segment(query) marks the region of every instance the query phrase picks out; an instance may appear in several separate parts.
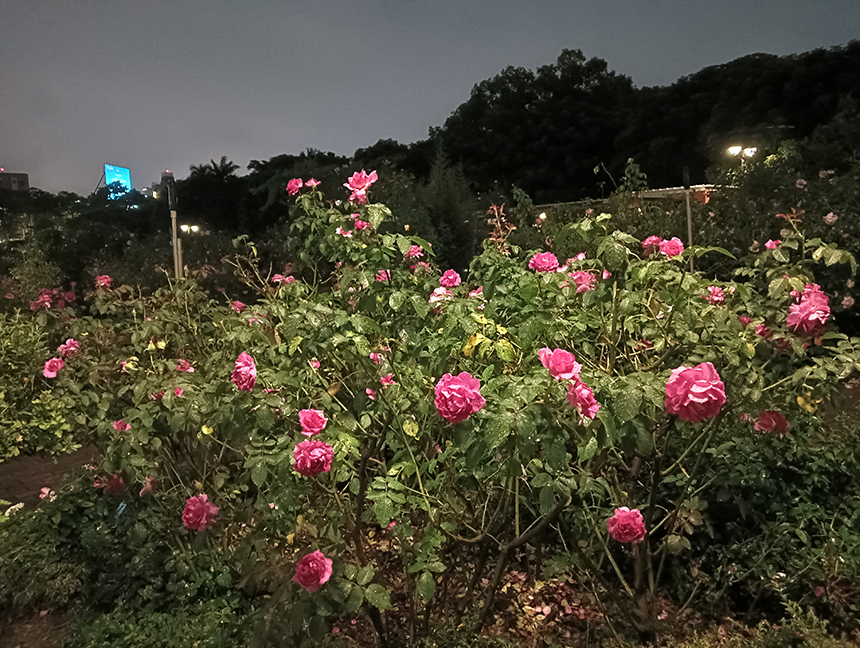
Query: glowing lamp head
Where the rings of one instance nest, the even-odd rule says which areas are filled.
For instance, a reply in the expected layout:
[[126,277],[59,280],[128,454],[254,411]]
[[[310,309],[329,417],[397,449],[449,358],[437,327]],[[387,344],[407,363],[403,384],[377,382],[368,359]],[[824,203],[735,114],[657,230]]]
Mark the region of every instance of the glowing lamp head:
[[743,149],[742,153],[744,157],[751,158],[755,155],[757,151],[757,147],[748,147]]
[[727,150],[729,154],[736,157],[737,156],[742,152],[743,148],[742,146],[736,145],[734,146],[730,146]]

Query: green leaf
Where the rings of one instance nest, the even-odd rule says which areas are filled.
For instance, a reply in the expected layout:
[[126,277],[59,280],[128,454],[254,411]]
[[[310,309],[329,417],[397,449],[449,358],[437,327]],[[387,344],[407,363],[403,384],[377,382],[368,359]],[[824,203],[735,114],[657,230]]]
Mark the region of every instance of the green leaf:
[[436,589],[436,583],[435,579],[431,573],[425,570],[419,577],[417,583],[417,591],[425,603],[429,602],[432,598]]
[[345,579],[351,580],[355,579],[358,570],[357,566],[351,563],[345,563],[343,569]]
[[395,292],[390,295],[389,300],[389,305],[394,311],[398,311],[406,299],[406,295],[402,292]]
[[251,470],[251,478],[253,482],[256,486],[261,487],[265,482],[268,472],[267,467],[264,463],[260,462],[255,465]]
[[546,446],[546,458],[548,466],[555,471],[560,471],[565,465],[567,461],[567,454],[563,443],[559,439],[554,439]]
[[374,567],[370,565],[366,565],[359,570],[356,577],[356,581],[359,585],[364,586],[368,584],[372,579],[375,573]]
[[356,585],[352,587],[344,605],[344,608],[347,613],[353,613],[359,610],[364,600],[365,595],[362,587]]
[[516,356],[513,345],[506,339],[501,339],[496,341],[494,346],[496,354],[502,360],[506,362],[513,362]]
[[550,484],[552,480],[552,476],[547,473],[543,472],[537,474],[532,480],[531,484],[534,489],[542,488]]
[[596,437],[592,437],[585,446],[580,446],[578,450],[578,460],[581,462],[587,461],[593,457],[598,451],[598,443]]
[[374,583],[367,587],[365,594],[367,601],[372,605],[383,611],[391,608],[389,591],[380,584]]
[[623,423],[631,420],[637,416],[641,406],[642,398],[642,394],[639,390],[632,386],[627,386],[627,388],[621,389],[617,394],[613,403],[613,408],[616,418],[619,423]]
[[550,486],[540,489],[539,506],[541,514],[545,515],[550,512],[555,504],[555,490]]

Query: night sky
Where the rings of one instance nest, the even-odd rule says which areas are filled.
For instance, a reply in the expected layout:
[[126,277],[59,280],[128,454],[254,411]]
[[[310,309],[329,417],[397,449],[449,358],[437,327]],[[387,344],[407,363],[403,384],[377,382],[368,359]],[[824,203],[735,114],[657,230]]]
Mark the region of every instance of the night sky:
[[244,168],[248,161],[314,148],[347,155],[384,137],[407,143],[426,137],[430,126],[441,126],[453,110],[468,97],[473,85],[510,65],[533,68],[554,62],[563,48],[581,48],[587,57],[603,57],[614,71],[631,76],[637,86],[671,84],[677,77],[754,52],[785,54],[838,45],[860,37],[860,0],[554,0],[526,2],[519,0],[317,0],[309,3],[280,0],[131,1],[1,0],[0,5],[0,166],[11,172],[29,172],[31,185],[53,192],[66,190],[89,194],[99,181],[104,163],[130,167],[135,188],[147,186],[167,168],[184,178],[190,165],[226,156]]

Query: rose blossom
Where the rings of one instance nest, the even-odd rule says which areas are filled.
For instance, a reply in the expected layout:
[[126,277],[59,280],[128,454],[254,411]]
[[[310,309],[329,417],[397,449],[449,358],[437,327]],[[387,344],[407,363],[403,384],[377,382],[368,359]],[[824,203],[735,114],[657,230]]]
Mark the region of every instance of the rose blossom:
[[596,276],[594,273],[587,271],[577,271],[569,274],[569,275],[574,281],[577,287],[576,292],[577,294],[594,290],[596,286]]
[[375,275],[375,280],[378,282],[390,281],[391,276],[390,270],[379,270]]
[[188,361],[184,360],[185,359],[181,359],[177,361],[176,370],[183,372],[193,373],[195,371]]
[[304,436],[311,437],[323,431],[327,424],[328,420],[322,411],[314,409],[304,409],[299,412],[299,420],[302,427],[302,433]]
[[768,240],[765,244],[765,249],[772,250],[780,248],[782,246],[782,242],[780,239],[774,240]]
[[662,241],[659,245],[660,253],[669,257],[680,256],[684,251],[684,246],[680,239],[674,237],[671,239]]
[[333,447],[324,442],[310,439],[297,444],[293,453],[295,470],[302,475],[309,477],[315,477],[322,473],[330,471],[332,461],[334,456]]
[[355,219],[354,222],[355,228],[360,231],[362,230],[369,229],[371,226],[369,222],[359,219]]
[[749,325],[751,323],[752,319],[751,317],[745,316],[740,316],[739,319],[740,323],[745,327]]
[[231,307],[237,314],[241,314],[245,310],[246,306],[243,302],[237,300],[232,302]]
[[457,376],[453,376],[449,373],[444,374],[435,387],[435,405],[439,414],[450,423],[456,423],[467,419],[473,414],[481,410],[487,403],[480,393],[480,381],[467,372],[462,372]]
[[602,275],[602,279],[604,280],[608,279],[612,277],[612,273],[611,272],[607,270],[603,270]]
[[381,377],[380,382],[384,389],[385,388],[396,384],[393,378],[393,374],[390,373]]
[[616,508],[614,515],[607,520],[607,526],[610,536],[617,541],[622,543],[639,542],[645,538],[647,532],[641,512],[637,509],[631,510],[627,507]]
[[654,235],[648,237],[642,241],[643,253],[644,256],[649,256],[655,252],[659,251],[660,247],[664,241],[661,237]]
[[312,178],[305,182],[305,186],[308,187],[315,189],[316,187],[320,185],[320,182],[313,178]]
[[410,247],[404,255],[404,259],[417,259],[423,257],[423,249],[418,245],[414,244],[410,246]]
[[824,222],[828,225],[832,225],[836,223],[839,217],[832,212],[829,212],[824,218]]
[[95,479],[93,483],[93,488],[100,488],[110,493],[117,494],[124,492],[126,488],[123,478],[119,474],[114,473],[105,480],[99,479]]
[[545,346],[538,353],[540,360],[544,367],[548,369],[551,376],[557,380],[565,379],[570,380],[578,377],[582,367],[579,363],[576,362],[574,354],[568,351],[557,348],[554,351]]
[[159,402],[162,400],[165,394],[165,391],[162,391],[158,392],[153,392],[151,395],[152,400]]
[[40,489],[40,494],[39,496],[41,500],[46,498],[50,501],[53,501],[55,498],[55,494],[53,490],[49,487],[44,487]]
[[573,383],[570,384],[566,398],[572,407],[577,410],[582,417],[590,419],[594,419],[601,406],[597,402],[591,389],[576,376]]
[[220,508],[209,502],[207,494],[201,494],[187,499],[182,515],[183,525],[190,530],[195,530],[199,532],[204,531],[214,524]]
[[100,288],[110,289],[112,281],[111,277],[107,275],[100,275],[95,278],[95,286],[97,289]]
[[296,195],[300,190],[305,183],[299,178],[292,178],[287,184],[287,191],[289,195]]
[[183,397],[184,393],[184,389],[178,387],[174,389],[174,392],[175,396],[180,398]]
[[453,294],[446,288],[439,286],[441,287],[435,288],[428,301],[430,304],[435,306],[438,302],[449,300],[453,298]]
[[755,334],[769,341],[773,336],[772,331],[765,324],[761,324],[756,326],[754,330]]
[[351,178],[343,186],[351,190],[349,201],[358,204],[364,204],[367,202],[366,193],[372,183],[377,181],[378,177],[376,171],[372,171],[369,175],[363,169],[359,172],[355,172]]
[[763,412],[755,422],[754,429],[758,431],[771,432],[778,435],[783,435],[788,432],[789,426],[787,419],[782,413],[773,410],[769,410]]
[[725,386],[712,363],[705,362],[693,367],[680,367],[673,369],[670,377],[666,385],[665,408],[668,413],[678,415],[682,420],[690,422],[698,422],[715,417],[726,402]]
[[139,495],[141,497],[147,493],[154,492],[157,485],[157,481],[155,477],[147,476],[144,480],[142,489],[140,490]]
[[320,551],[315,551],[302,557],[296,564],[296,572],[292,580],[294,582],[311,592],[315,592],[324,584],[328,581],[332,574],[332,560],[328,558]]
[[370,388],[366,388],[366,391],[365,389],[366,394],[370,400],[375,401],[376,399],[376,391]]
[[71,355],[79,350],[79,343],[73,339],[69,338],[66,342],[59,345],[58,349],[61,353],[62,357],[65,358]]
[[723,304],[725,300],[724,292],[722,288],[717,286],[709,286],[708,290],[709,294],[702,297],[710,303],[715,305],[719,304]]
[[43,375],[47,378],[55,378],[57,374],[64,366],[64,361],[60,358],[51,358],[44,363]]
[[475,289],[470,291],[468,295],[469,298],[483,298],[483,286],[479,286],[479,287]]
[[790,305],[786,324],[797,334],[802,335],[813,336],[821,332],[825,327],[831,313],[829,305],[829,297],[823,293],[817,284],[806,284],[804,289],[797,302]]
[[342,227],[338,226],[335,231],[335,233],[347,238],[351,238],[352,236],[352,231],[350,230],[344,230]]
[[847,294],[842,300],[841,304],[844,309],[850,309],[854,305],[855,301],[853,297]]
[[257,373],[254,358],[247,353],[242,351],[235,362],[235,367],[231,375],[231,380],[239,390],[249,392],[254,389]]
[[441,286],[448,288],[452,288],[460,285],[461,281],[461,277],[455,270],[449,269],[441,276],[440,281]]
[[132,428],[131,427],[130,424],[121,419],[113,422],[113,427],[116,431],[120,432],[124,432]]
[[374,363],[378,365],[383,363],[385,359],[384,355],[380,353],[372,352],[369,355],[369,357]]
[[528,267],[536,272],[554,272],[558,269],[559,265],[557,257],[552,252],[545,252],[534,255],[529,262]]
[[316,370],[320,368],[320,362],[316,360],[310,360],[309,363],[311,367],[312,368]]

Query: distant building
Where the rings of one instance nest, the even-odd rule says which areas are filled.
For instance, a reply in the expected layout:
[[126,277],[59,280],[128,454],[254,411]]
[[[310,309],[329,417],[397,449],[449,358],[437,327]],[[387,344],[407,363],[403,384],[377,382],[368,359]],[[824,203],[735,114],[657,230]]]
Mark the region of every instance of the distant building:
[[161,182],[153,182],[149,188],[144,188],[141,190],[141,194],[147,197],[155,199],[159,198],[167,185],[168,181],[173,180],[174,176],[173,173],[168,170],[161,174]]
[[29,184],[28,174],[24,173],[18,173],[0,172],[0,190],[24,191],[28,191],[30,187]]

